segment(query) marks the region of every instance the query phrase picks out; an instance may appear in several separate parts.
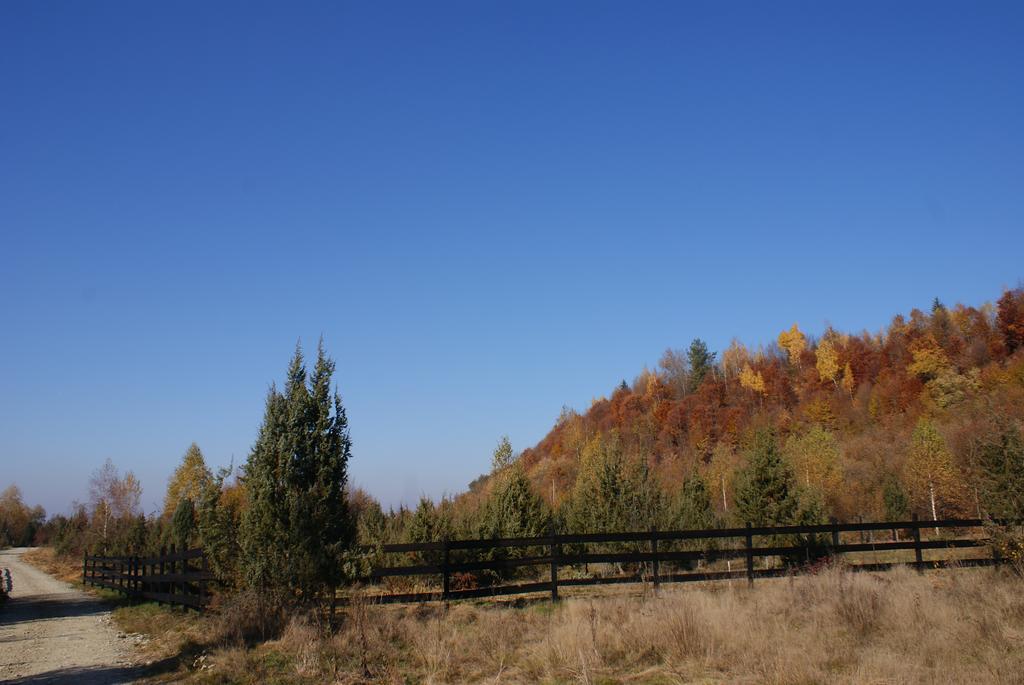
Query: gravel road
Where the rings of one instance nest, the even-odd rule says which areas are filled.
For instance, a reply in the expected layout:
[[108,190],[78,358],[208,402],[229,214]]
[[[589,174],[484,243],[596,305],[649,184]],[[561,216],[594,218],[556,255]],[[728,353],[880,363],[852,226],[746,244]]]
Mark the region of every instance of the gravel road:
[[90,596],[20,560],[25,547],[0,551],[0,568],[9,567],[12,581],[11,599],[6,605],[0,606],[0,682],[24,685],[42,683],[74,683],[80,685],[93,685],[132,682],[140,673],[130,664],[130,648],[123,644],[111,623],[109,607]]

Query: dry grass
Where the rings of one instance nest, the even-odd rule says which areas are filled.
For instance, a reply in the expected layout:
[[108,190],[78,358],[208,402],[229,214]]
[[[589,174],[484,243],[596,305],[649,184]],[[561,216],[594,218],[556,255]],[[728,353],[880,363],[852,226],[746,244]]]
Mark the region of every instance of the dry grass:
[[279,639],[248,648],[241,644],[209,647],[208,670],[178,672],[175,677],[193,682],[359,683],[364,682],[614,683],[619,682],[688,683],[934,683],[1021,682],[1024,665],[1024,583],[1016,576],[987,569],[964,569],[919,575],[906,569],[877,574],[853,574],[834,569],[819,575],[761,582],[751,591],[742,584],[663,588],[660,596],[623,596],[569,599],[554,607],[545,602],[510,604],[489,603],[390,607],[356,605],[347,609],[338,632],[327,636],[305,620],[293,619]]
[[22,555],[22,560],[58,579],[73,584],[82,582],[82,563],[80,559],[57,555],[52,547],[40,547],[29,550]]

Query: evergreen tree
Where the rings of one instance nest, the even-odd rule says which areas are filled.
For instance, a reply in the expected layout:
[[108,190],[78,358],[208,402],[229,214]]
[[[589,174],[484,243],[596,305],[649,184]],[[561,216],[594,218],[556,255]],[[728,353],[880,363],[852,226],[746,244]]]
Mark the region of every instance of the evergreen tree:
[[898,479],[891,474],[886,480],[883,489],[883,504],[887,521],[897,521],[904,520],[907,516],[909,508],[909,500]]
[[1019,518],[1024,516],[1024,439],[1019,428],[1008,421],[1001,419],[996,436],[982,443],[978,451],[977,464],[979,473],[980,489],[979,495],[986,514],[994,518]]
[[[453,535],[450,503],[442,502],[440,506],[436,506],[428,497],[421,497],[419,504],[409,520],[406,530],[406,538],[408,542],[415,543],[438,542],[452,539]],[[424,564],[435,564],[440,562],[441,554],[436,551],[417,552],[417,562]]]
[[585,446],[581,460],[581,468],[566,506],[565,519],[570,531],[576,533],[618,532],[647,530],[661,521],[664,505],[660,486],[643,459],[631,465],[626,463],[618,434],[614,431],[607,435],[597,435]]
[[543,536],[547,534],[550,518],[542,499],[534,490],[521,467],[514,465],[506,471],[498,475],[494,488],[484,506],[480,532],[482,537],[498,538]]
[[195,507],[190,497],[185,497],[180,499],[173,515],[171,524],[172,534],[175,543],[179,549],[187,549],[189,542],[193,535],[193,531],[195,526]]
[[[551,518],[542,499],[533,489],[522,468],[517,463],[497,474],[493,490],[484,504],[478,533],[481,538],[502,538],[537,537],[547,535],[550,529]],[[484,556],[491,560],[517,558],[529,555],[529,547],[492,548]],[[494,573],[496,578],[507,578],[516,575],[514,568],[507,571]]]
[[737,477],[735,499],[739,522],[748,522],[758,526],[788,525],[794,523],[799,513],[799,502],[793,472],[783,458],[773,432],[761,429],[755,436],[753,447],[749,453],[747,465]]
[[509,439],[506,434],[500,440],[498,445],[493,453],[492,460],[492,472],[497,472],[508,467],[513,463],[514,457],[514,453]]
[[616,532],[625,531],[626,517],[624,502],[627,485],[624,470],[624,463],[617,435],[606,436],[598,435],[586,445],[583,452],[580,470],[573,488],[566,518],[571,533]]
[[196,513],[198,534],[199,539],[218,581],[226,585],[235,585],[238,579],[239,544],[238,533],[241,516],[241,507],[237,499],[225,497],[224,482],[232,469],[223,467],[204,487],[200,494]]
[[676,499],[673,515],[673,525],[685,530],[699,530],[713,528],[715,519],[708,490],[705,481],[698,473],[694,472],[684,481]]
[[242,518],[243,569],[247,583],[254,588],[276,587],[290,589],[299,601],[310,601],[321,595],[329,596],[343,579],[343,560],[354,536],[354,527],[349,515],[345,491],[351,448],[346,415],[339,395],[331,390],[330,382],[335,366],[325,355],[321,341],[314,371],[308,378],[300,347],[296,349],[283,393],[272,387],[268,394],[264,420],[245,468],[245,481],[250,503]]
[[705,342],[699,338],[695,338],[691,343],[687,353],[687,357],[689,365],[689,392],[695,392],[702,382],[707,373],[713,369],[716,353],[710,352]]

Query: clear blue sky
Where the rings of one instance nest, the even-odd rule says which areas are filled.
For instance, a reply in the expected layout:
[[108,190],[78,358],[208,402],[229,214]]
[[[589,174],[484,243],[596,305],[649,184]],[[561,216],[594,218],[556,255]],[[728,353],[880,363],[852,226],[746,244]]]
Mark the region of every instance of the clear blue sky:
[[6,0],[0,8],[0,486],[17,481],[28,500],[58,512],[85,495],[88,475],[108,457],[142,477],[148,511],[159,506],[168,476],[191,441],[197,441],[212,464],[244,461],[257,431],[267,385],[281,378],[298,338],[312,351],[320,334],[334,358],[354,441],[353,479],[389,504],[458,491],[489,465],[490,452],[503,432],[521,449],[541,439],[564,405],[579,408],[698,335],[720,350],[735,336],[756,345],[797,320],[807,331],[881,329],[894,313],[942,299],[980,304],[1019,282],[1024,269],[1024,3],[752,2],[109,3]]

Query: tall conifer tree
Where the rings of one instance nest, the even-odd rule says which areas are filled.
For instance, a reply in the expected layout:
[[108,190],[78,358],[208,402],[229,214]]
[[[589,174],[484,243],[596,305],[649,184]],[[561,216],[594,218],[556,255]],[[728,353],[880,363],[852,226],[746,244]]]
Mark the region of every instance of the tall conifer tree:
[[351,448],[346,416],[340,397],[330,384],[335,365],[324,353],[322,340],[312,376],[307,375],[300,346],[296,349],[283,393],[272,387],[267,398],[264,421],[244,471],[250,504],[242,520],[243,569],[247,583],[254,587],[283,587],[292,590],[302,602],[334,589],[342,581],[343,557],[354,537],[345,492]]

